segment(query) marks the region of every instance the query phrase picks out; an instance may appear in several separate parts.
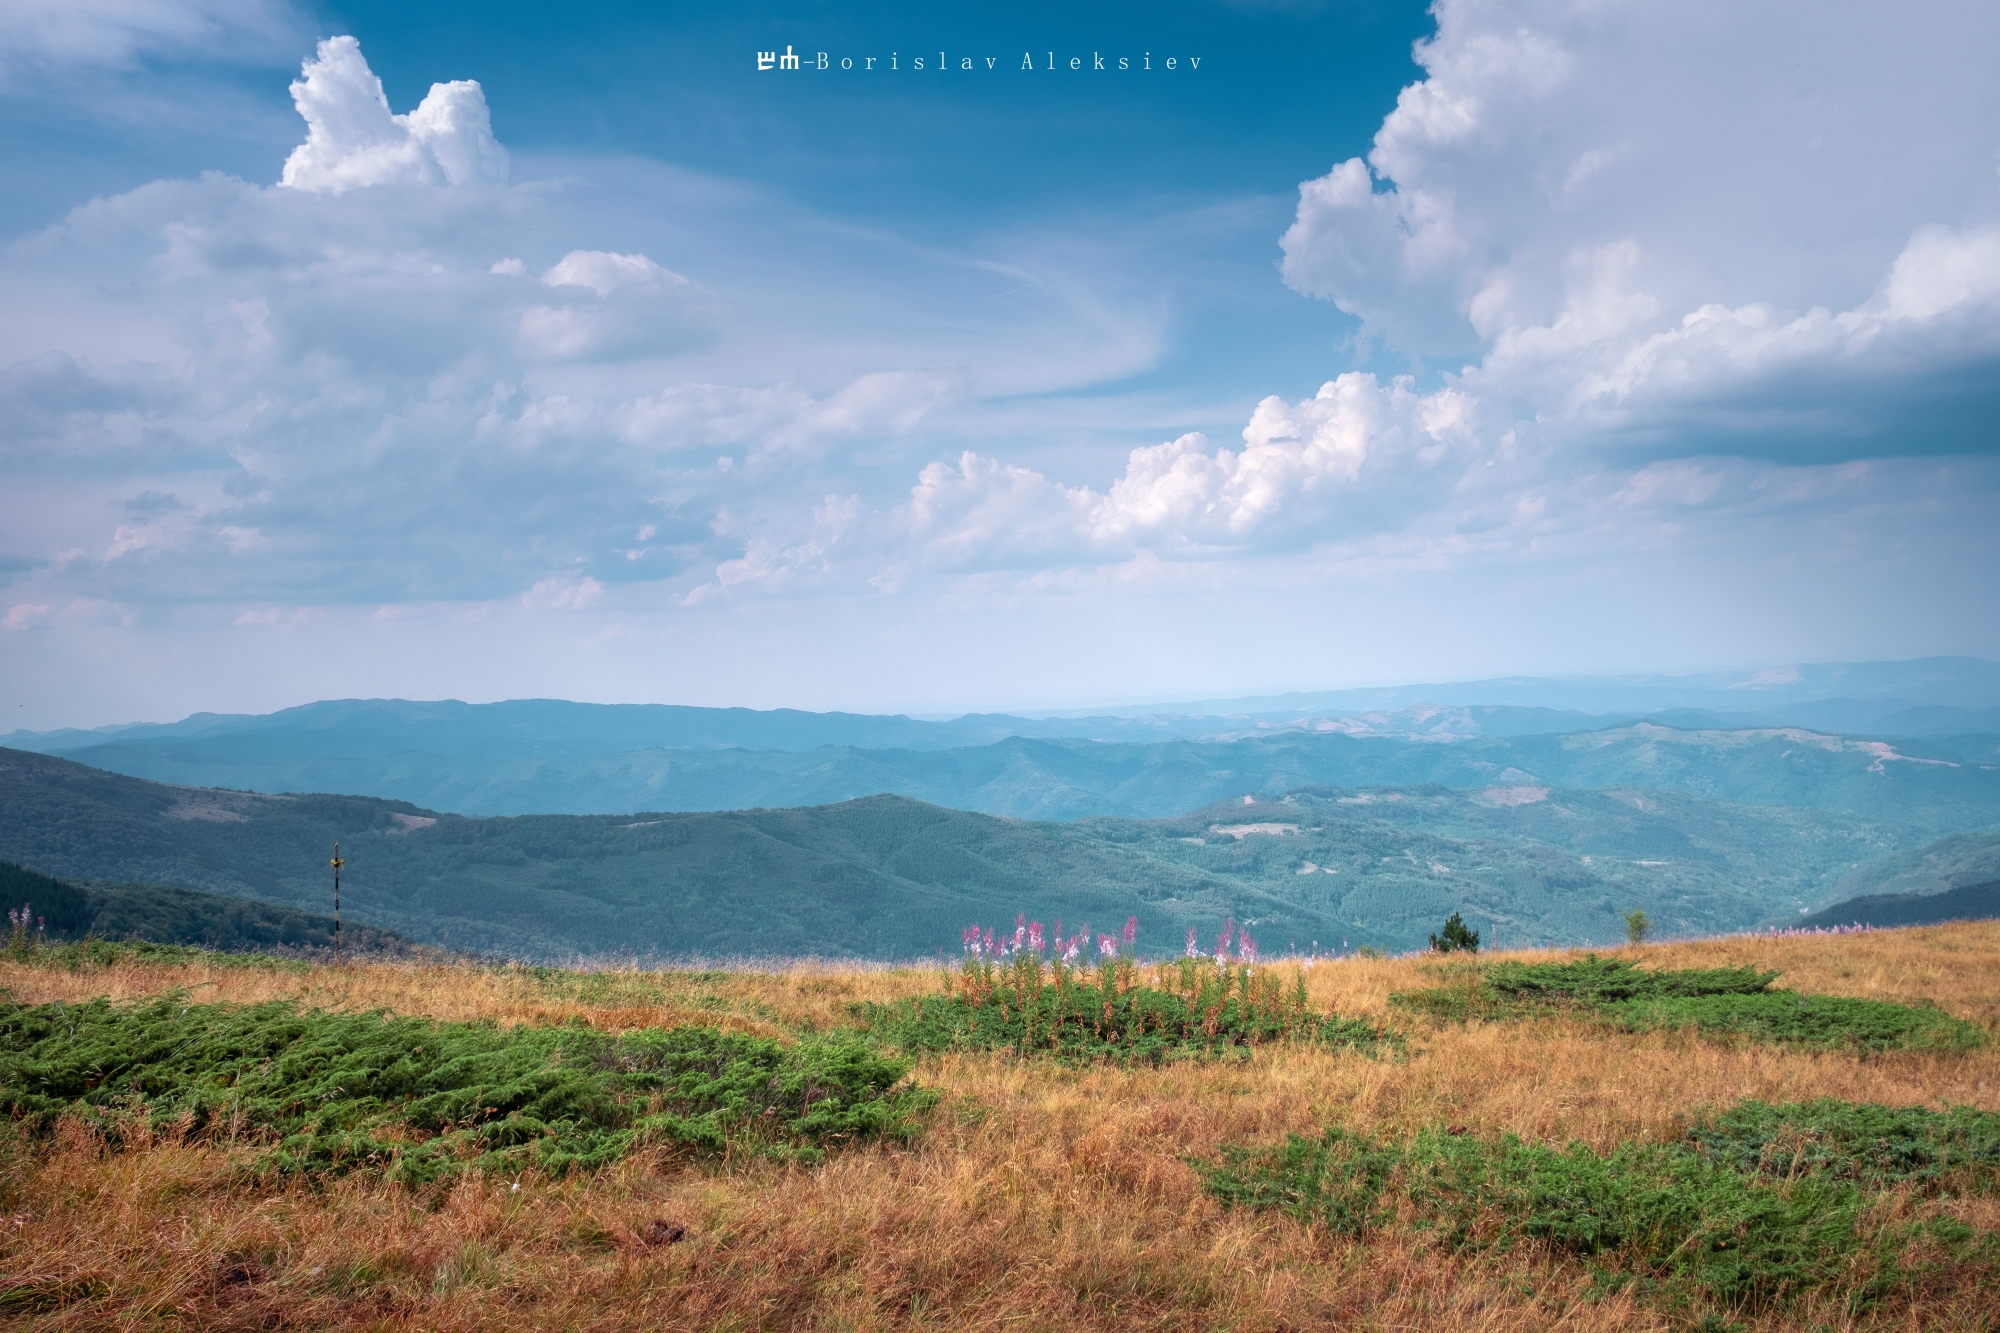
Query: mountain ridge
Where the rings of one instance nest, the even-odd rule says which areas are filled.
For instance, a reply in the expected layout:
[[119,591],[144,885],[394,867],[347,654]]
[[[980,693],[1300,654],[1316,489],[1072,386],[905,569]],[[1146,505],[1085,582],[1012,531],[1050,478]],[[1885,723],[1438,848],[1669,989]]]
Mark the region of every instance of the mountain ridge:
[[603,814],[806,806],[888,791],[942,806],[1008,817],[1066,820],[1102,815],[1161,819],[1233,794],[1285,791],[1298,786],[1414,786],[1433,781],[1462,789],[1521,782],[1567,787],[1643,786],[1758,805],[1797,805],[1907,823],[1945,834],[2000,821],[2000,763],[1987,764],[1927,742],[1863,740],[1794,728],[1687,730],[1640,722],[1606,731],[1475,738],[1447,743],[1323,732],[1287,731],[1226,741],[1163,740],[1139,742],[1010,737],[985,745],[936,750],[642,750],[580,757],[463,758],[412,751],[376,759],[319,758],[289,763],[261,762],[257,753],[202,748],[198,740],[150,747],[98,746],[68,756],[81,762],[153,781],[265,791],[340,791],[468,815]]

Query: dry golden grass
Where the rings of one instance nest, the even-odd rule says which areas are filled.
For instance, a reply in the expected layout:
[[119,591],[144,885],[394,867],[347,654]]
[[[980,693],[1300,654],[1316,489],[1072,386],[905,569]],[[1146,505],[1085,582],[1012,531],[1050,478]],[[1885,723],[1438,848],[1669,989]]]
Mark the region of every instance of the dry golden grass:
[[[1226,1211],[1202,1193],[1187,1158],[1336,1121],[1394,1135],[1434,1122],[1609,1147],[1620,1140],[1671,1138],[1688,1112],[1749,1097],[1783,1101],[1814,1097],[2000,1109],[2000,1043],[1966,1055],[1854,1056],[1704,1045],[1677,1034],[1628,1035],[1557,1021],[1433,1028],[1396,1014],[1417,1052],[1401,1062],[1297,1048],[1263,1048],[1248,1064],[1069,1069],[996,1055],[930,1058],[916,1072],[945,1098],[917,1147],[851,1150],[814,1172],[766,1165],[729,1169],[652,1151],[590,1179],[467,1180],[429,1195],[360,1178],[260,1189],[235,1170],[250,1150],[237,1144],[161,1142],[114,1154],[74,1125],[50,1143],[9,1142],[0,1165],[0,1286],[44,1293],[43,1309],[0,1306],[0,1321],[37,1328],[704,1329],[1004,1328],[1638,1330],[1674,1328],[1667,1314],[1625,1296],[1593,1296],[1582,1266],[1530,1252],[1499,1259],[1456,1260],[1407,1235],[1348,1242],[1276,1216]],[[135,998],[181,987],[200,1000],[296,999],[306,1004],[524,1023],[582,1018],[605,1029],[700,1020],[766,1034],[845,1022],[847,1003],[933,990],[935,974],[814,966],[698,976],[616,972],[577,980],[526,971],[384,962],[342,970],[124,964],[89,973],[0,964],[0,984],[20,1000]],[[1730,940],[1648,947],[1643,956],[1662,967],[1748,963],[1785,970],[1783,984],[1807,991],[1932,1002],[2000,1034],[2000,924],[1812,939]],[[1760,1327],[1992,1329],[2000,1301],[1943,1271],[1909,1302],[1860,1320],[1806,1301]],[[1347,1015],[1388,1015],[1388,993],[1428,983],[1415,959],[1324,964],[1307,974],[1314,1002]],[[2000,1231],[2000,1200],[1946,1205],[1968,1223]],[[656,1219],[688,1228],[678,1244],[648,1243]]]

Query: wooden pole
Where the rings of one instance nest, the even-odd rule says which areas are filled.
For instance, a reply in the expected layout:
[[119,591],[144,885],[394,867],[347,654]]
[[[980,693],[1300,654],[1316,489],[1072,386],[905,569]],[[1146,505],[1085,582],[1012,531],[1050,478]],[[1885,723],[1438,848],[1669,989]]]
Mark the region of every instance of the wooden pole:
[[339,848],[337,840],[334,844],[334,852],[331,864],[333,871],[334,912],[335,926],[335,961],[337,967],[341,960],[342,935],[340,907],[340,869],[345,864],[339,853]]

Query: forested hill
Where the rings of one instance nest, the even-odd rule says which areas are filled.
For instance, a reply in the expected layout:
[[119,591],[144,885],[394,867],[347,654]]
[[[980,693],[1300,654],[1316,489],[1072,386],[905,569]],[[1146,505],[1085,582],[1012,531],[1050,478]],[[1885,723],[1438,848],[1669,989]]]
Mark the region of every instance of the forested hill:
[[1822,904],[1830,886],[1857,866],[1923,841],[1916,829],[1841,814],[1725,804],[1669,792],[1575,791],[1525,785],[1467,791],[1304,788],[1273,799],[1237,796],[1167,820],[1096,819],[1064,824],[1007,820],[881,795],[810,808],[619,816],[460,817],[368,797],[259,794],[158,785],[27,752],[0,750],[0,857],[60,877],[178,885],[321,912],[331,906],[327,861],[336,838],[348,863],[343,888],[351,918],[445,947],[520,956],[602,953],[907,957],[956,951],[961,926],[1030,917],[1111,927],[1136,913],[1148,951],[1176,952],[1187,928],[1209,939],[1231,914],[1274,947],[1346,940],[1395,949],[1417,946],[1451,910],[1468,910],[1513,943],[1607,943],[1620,935],[1619,911],[1639,907],[1676,934],[1735,930]]

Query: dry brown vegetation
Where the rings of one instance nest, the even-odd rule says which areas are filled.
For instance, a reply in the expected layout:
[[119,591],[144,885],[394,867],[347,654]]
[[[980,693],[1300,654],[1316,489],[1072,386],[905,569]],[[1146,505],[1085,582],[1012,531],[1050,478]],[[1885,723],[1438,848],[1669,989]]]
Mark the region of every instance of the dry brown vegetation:
[[[1323,964],[1307,973],[1313,1003],[1346,1015],[1380,1017],[1411,1033],[1413,1053],[1401,1061],[1294,1047],[1263,1047],[1248,1063],[1079,1069],[997,1055],[931,1057],[914,1074],[944,1097],[916,1147],[871,1146],[838,1154],[825,1167],[723,1166],[652,1149],[594,1177],[463,1180],[427,1193],[359,1177],[270,1187],[239,1171],[249,1145],[164,1140],[114,1153],[74,1123],[48,1141],[8,1140],[0,1170],[1,1323],[35,1328],[723,1329],[1094,1328],[1671,1329],[1676,1318],[1628,1295],[1596,1295],[1582,1265],[1521,1250],[1504,1258],[1456,1259],[1405,1233],[1348,1241],[1275,1215],[1227,1211],[1205,1195],[1186,1159],[1335,1122],[1394,1136],[1431,1123],[1595,1145],[1675,1137],[1688,1113],[1748,1098],[1789,1102],[1813,1097],[2000,1110],[2000,1042],[1966,1055],[1902,1053],[1871,1057],[1703,1044],[1681,1034],[1622,1034],[1559,1020],[1433,1027],[1388,1009],[1389,992],[1428,984],[1419,960]],[[700,1021],[772,1036],[848,1021],[847,1004],[935,990],[936,973],[805,965],[726,973],[572,975],[375,962],[342,969],[124,962],[87,972],[0,963],[0,983],[17,1001],[134,999],[180,988],[199,1001],[268,1000],[525,1024],[580,1019],[605,1029]],[[1714,941],[1646,947],[1641,956],[1660,966],[1760,965],[1799,991],[1932,1002],[2000,1037],[2000,922],[1825,938]],[[1944,1267],[1905,1298],[1861,1318],[1809,1298],[1758,1326],[1785,1329],[1871,1327],[1992,1328],[2000,1300]],[[1892,1199],[1885,1209],[1941,1207],[1981,1229],[2000,1230],[2000,1201],[1984,1198],[1930,1206]]]

